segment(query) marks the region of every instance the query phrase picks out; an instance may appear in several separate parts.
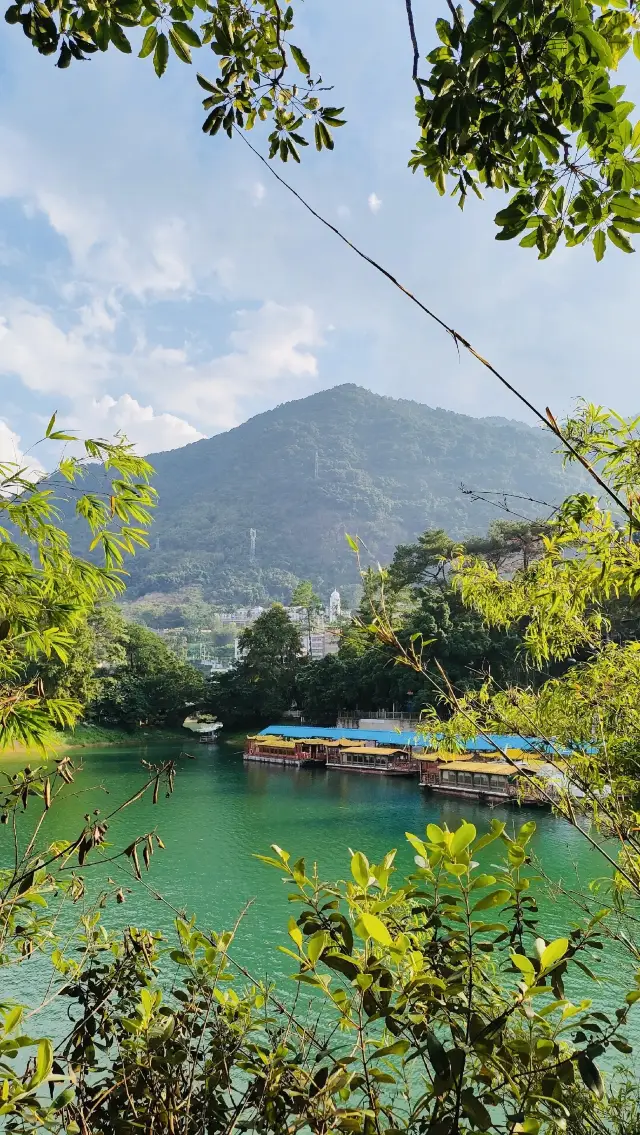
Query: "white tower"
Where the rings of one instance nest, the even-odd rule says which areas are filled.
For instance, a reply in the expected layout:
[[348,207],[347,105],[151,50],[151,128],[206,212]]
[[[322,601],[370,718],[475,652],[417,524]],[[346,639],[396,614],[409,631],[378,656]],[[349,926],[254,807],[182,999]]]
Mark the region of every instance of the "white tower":
[[329,605],[329,619],[330,623],[334,623],[338,621],[341,613],[341,600],[339,591],[335,588],[330,596]]

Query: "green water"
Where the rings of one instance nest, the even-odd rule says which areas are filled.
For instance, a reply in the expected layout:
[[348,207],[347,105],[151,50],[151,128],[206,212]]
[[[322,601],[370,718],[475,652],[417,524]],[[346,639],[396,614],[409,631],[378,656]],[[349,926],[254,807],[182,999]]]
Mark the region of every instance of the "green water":
[[[244,905],[251,902],[238,934],[234,955],[256,975],[273,977],[284,988],[290,964],[274,947],[287,943],[286,924],[291,912],[279,873],[252,859],[252,853],[266,853],[274,841],[297,857],[316,859],[325,878],[345,877],[349,872],[349,848],[362,850],[374,861],[390,848],[398,847],[398,867],[409,870],[413,853],[403,836],[407,830],[422,834],[427,822],[447,823],[451,829],[464,817],[483,831],[494,816],[513,826],[534,818],[538,826],[532,847],[548,875],[574,888],[577,880],[605,874],[605,863],[572,828],[542,810],[495,808],[426,793],[412,780],[242,763],[242,738],[235,737],[211,747],[189,742],[182,749],[196,759],[180,756],[180,744],[151,744],[147,749],[114,747],[74,751],[73,760],[82,760],[84,767],[68,794],[50,813],[42,836],[47,841],[79,832],[84,814],[98,807],[104,814],[137,789],[143,776],[140,758],[159,763],[171,755],[179,759],[174,795],[154,808],[149,798],[134,804],[113,822],[109,835],[116,846],[123,847],[135,835],[156,827],[167,849],[154,855],[148,882],[174,907],[197,913],[200,926],[220,930],[232,926]],[[109,904],[103,917],[109,926],[131,924],[170,929],[172,912],[149,891],[136,885],[124,905]],[[606,1009],[621,1003],[625,960],[608,945],[601,962],[606,985],[596,992],[586,978],[582,994],[596,997]],[[543,895],[540,904],[540,931],[547,940],[566,932],[575,914],[568,902]],[[483,853],[483,867],[497,855],[494,847]],[[126,879],[112,863],[107,870],[120,882]]]

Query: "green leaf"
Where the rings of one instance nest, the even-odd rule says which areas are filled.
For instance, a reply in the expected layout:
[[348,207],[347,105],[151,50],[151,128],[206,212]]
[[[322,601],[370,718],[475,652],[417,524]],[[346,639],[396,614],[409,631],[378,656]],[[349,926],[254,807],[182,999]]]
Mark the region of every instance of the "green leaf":
[[51,1041],[47,1038],[43,1038],[39,1043],[37,1048],[35,1072],[30,1082],[32,1087],[42,1083],[50,1074],[53,1062],[53,1050]]
[[443,1045],[432,1030],[428,1029],[426,1037],[427,1049],[430,1061],[437,1075],[443,1079],[447,1079],[451,1071],[449,1059]]
[[598,1099],[602,1099],[604,1092],[604,1088],[601,1075],[596,1065],[585,1052],[581,1052],[578,1057],[578,1068],[584,1084]]
[[423,841],[413,834],[405,831],[405,837],[411,844],[421,857],[426,858],[427,851]]
[[481,874],[474,877],[471,888],[473,890],[495,885],[496,881],[496,877],[488,874]]
[[478,839],[474,846],[474,854],[483,848],[493,842],[503,834],[506,825],[504,821],[500,821],[493,819],[490,825],[490,830]]
[[169,51],[169,46],[167,38],[163,32],[158,35],[154,53],[154,68],[158,78],[163,75],[167,66]]
[[111,41],[117,49],[124,53],[131,53],[132,50],[131,45],[119,24],[113,19],[109,24],[109,33]]
[[191,55],[189,47],[184,43],[176,32],[172,26],[169,32],[169,40],[174,52],[181,61],[187,64],[191,64]]
[[640,197],[634,197],[626,193],[618,193],[612,199],[611,204],[616,214],[620,215],[626,219],[640,217]]
[[535,246],[537,242],[537,233],[536,229],[533,229],[522,238],[519,242],[519,246],[526,248]]
[[199,84],[202,88],[210,93],[217,93],[217,87],[202,75],[198,73],[196,77]]
[[364,889],[368,888],[371,872],[368,860],[361,852],[357,852],[352,856],[351,863],[351,872],[356,882]]
[[[75,1093],[73,1088],[70,1087],[65,1089],[54,1098],[52,1108],[57,1111],[67,1106],[74,1099]],[[67,1126],[67,1132],[69,1129]]]
[[466,849],[472,843],[476,836],[476,829],[474,825],[464,821],[454,834],[449,849],[452,856],[456,856]]
[[387,946],[392,944],[392,938],[386,926],[378,917],[367,912],[363,912],[355,926],[356,933],[364,939],[372,938],[381,944]]
[[526,846],[536,830],[536,823],[533,821],[529,821],[522,825],[519,830],[516,839],[517,844],[522,847]]
[[535,975],[535,971],[534,966],[530,959],[523,955],[514,953],[510,955],[510,957],[513,964],[517,969],[521,971],[528,981],[532,981]]
[[310,74],[310,64],[301,50],[297,47],[291,44],[290,48],[292,56],[300,72],[308,78]]
[[488,909],[492,907],[504,904],[510,897],[510,891],[503,889],[498,889],[480,899],[473,907],[473,912]]
[[183,22],[173,22],[173,30],[183,43],[196,48],[201,47],[201,41],[195,30],[189,25]]
[[328,941],[328,937],[324,930],[320,930],[313,934],[309,939],[307,943],[307,956],[312,965],[316,963]]
[[138,58],[145,58],[153,52],[155,48],[158,36],[157,28],[153,24],[147,28]]
[[636,57],[636,58],[640,59],[640,32],[636,32],[633,38],[633,51]]
[[380,1058],[384,1056],[395,1055],[404,1055],[410,1047],[410,1042],[405,1039],[400,1039],[391,1044],[382,1047],[376,1050],[375,1054],[376,1058]]
[[56,419],[57,415],[57,412],[54,412],[51,417],[46,428],[45,437],[48,439],[55,424]]
[[596,51],[599,61],[607,68],[613,68],[613,57],[608,43],[595,29],[589,21],[578,25],[576,29]]
[[634,249],[631,243],[627,237],[612,224],[607,231],[609,239],[612,243],[626,253],[634,253]]
[[602,260],[605,252],[606,240],[606,236],[604,230],[600,229],[595,234],[593,240],[594,251],[596,259],[598,262]]
[[300,927],[296,923],[295,919],[291,918],[288,924],[288,931],[289,935],[296,945],[300,948],[302,947],[303,937]]
[[358,543],[347,533],[345,533],[345,537],[346,541],[351,549],[353,551],[357,553],[359,549]]
[[16,1006],[7,1013],[4,1020],[4,1031],[7,1035],[15,1028],[22,1018],[23,1012],[23,1006]]
[[444,843],[444,831],[438,826],[432,823],[429,823],[426,828],[426,834],[429,841],[434,844],[440,845]]
[[549,969],[557,963],[566,954],[569,944],[568,938],[560,938],[555,940],[545,947],[540,958],[540,963],[543,970]]
[[490,1114],[485,1106],[478,1097],[474,1089],[469,1087],[464,1089],[461,1094],[462,1109],[465,1113],[480,1130],[487,1131],[492,1125],[492,1120]]

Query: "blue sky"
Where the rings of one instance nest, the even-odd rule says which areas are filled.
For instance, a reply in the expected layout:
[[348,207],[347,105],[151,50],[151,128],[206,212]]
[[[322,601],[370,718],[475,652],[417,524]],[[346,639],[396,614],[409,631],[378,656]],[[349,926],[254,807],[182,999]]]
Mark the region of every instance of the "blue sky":
[[[55,408],[65,424],[102,437],[122,428],[143,452],[172,448],[225,429],[286,400],[351,380],[378,392],[478,415],[525,416],[518,404],[472,358],[459,358],[448,337],[301,209],[239,141],[204,137],[196,71],[174,59],[160,82],[147,61],[110,52],[61,72],[33,50],[19,31],[4,24],[0,40],[0,460],[32,444]],[[537,403],[561,415],[579,394],[629,412],[640,410],[636,369],[637,258],[611,250],[598,266],[590,249],[558,250],[548,262],[538,262],[533,251],[494,241],[493,217],[502,197],[471,203],[464,213],[406,167],[415,133],[410,51],[403,0],[306,0],[294,37],[334,89],[330,102],[344,106],[348,124],[338,132],[333,154],[306,152],[301,167],[284,166],[285,174],[315,206],[467,336]],[[427,20],[419,28],[423,55],[432,44],[433,33]],[[197,69],[213,74],[213,56],[197,52]],[[630,93],[640,84],[640,71],[629,65]]]

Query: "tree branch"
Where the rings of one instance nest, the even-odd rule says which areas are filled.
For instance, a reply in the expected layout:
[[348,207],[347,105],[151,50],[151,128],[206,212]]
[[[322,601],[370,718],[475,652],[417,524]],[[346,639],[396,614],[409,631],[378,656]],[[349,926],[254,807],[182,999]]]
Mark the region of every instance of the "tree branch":
[[424,98],[424,92],[422,82],[418,76],[419,54],[419,50],[415,28],[411,0],[405,0],[410,36],[413,49],[413,59],[412,78],[419,91],[421,98]]

